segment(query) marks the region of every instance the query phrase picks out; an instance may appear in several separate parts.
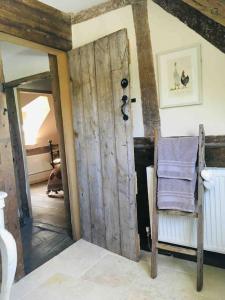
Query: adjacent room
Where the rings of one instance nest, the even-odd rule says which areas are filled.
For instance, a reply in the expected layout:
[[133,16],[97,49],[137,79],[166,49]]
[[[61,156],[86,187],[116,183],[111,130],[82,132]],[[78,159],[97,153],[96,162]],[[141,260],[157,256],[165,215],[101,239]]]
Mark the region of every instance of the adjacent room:
[[70,224],[66,211],[63,187],[63,182],[61,168],[60,145],[60,139],[59,134],[60,126],[57,122],[54,99],[52,91],[52,85],[48,55],[39,51],[35,51],[25,47],[5,42],[1,42],[0,46],[1,50],[4,78],[7,86],[12,89],[13,93],[14,99],[9,97],[8,101],[14,101],[15,112],[9,109],[9,122],[18,122],[11,130],[19,134],[18,138],[13,137],[14,155],[18,165],[14,165],[17,188],[17,196],[20,201],[18,204],[19,218],[23,247],[25,272],[28,273],[35,269],[70,245],[72,244]]
[[0,98],[0,250],[2,258],[2,281],[0,297],[5,300],[52,299],[107,300],[181,300],[225,300],[225,289],[225,108],[225,1],[185,0],[180,1],[148,0],[32,0],[28,1],[0,0]]

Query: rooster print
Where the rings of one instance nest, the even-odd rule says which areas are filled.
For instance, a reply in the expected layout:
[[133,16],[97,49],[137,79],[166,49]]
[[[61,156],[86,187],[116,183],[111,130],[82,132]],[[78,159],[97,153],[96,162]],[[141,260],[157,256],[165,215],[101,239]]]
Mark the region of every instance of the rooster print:
[[182,67],[177,64],[179,63],[175,61],[174,63],[173,78],[173,85],[170,90],[173,91],[181,90],[184,89],[188,88],[188,87],[190,83],[190,77],[187,72],[183,69],[180,68]]
[[173,51],[167,51],[163,53],[159,53],[157,56],[158,61],[158,77],[159,83],[160,103],[160,107],[162,108],[179,107],[183,106],[196,104],[200,104],[201,84],[201,59],[200,46],[199,45],[188,48],[180,49]]

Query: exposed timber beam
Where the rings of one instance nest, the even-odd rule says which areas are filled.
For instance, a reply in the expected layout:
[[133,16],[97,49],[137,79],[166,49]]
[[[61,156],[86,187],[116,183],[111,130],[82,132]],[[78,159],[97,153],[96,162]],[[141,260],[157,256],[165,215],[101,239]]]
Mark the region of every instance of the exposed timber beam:
[[[217,167],[224,168],[225,166],[225,136],[220,135],[222,136],[206,136],[206,142],[205,146],[206,146],[205,152],[206,158],[206,163],[207,167]],[[148,138],[144,137],[140,137],[138,138],[134,138],[135,159],[139,166],[144,166],[144,168],[153,164],[154,148],[154,143]]]
[[182,1],[190,5],[202,13],[207,16],[211,19],[224,26],[225,26],[225,1],[223,0],[184,0]]
[[153,137],[154,132],[154,128],[160,124],[159,110],[157,96],[157,91],[155,75],[153,59],[152,46],[151,44],[147,5],[147,0],[137,2],[132,5],[134,22],[136,36],[137,50],[138,62],[142,104],[143,118],[145,137]]
[[26,155],[29,156],[39,155],[41,154],[50,153],[50,147],[48,146],[41,146],[43,147],[39,147],[28,149],[26,149]]
[[65,51],[71,50],[72,46],[71,21],[70,16],[54,8],[35,0],[1,0],[0,9],[0,32],[14,36],[57,49]]
[[77,24],[88,20],[99,16],[103,14],[107,13],[113,10],[121,8],[125,6],[133,4],[138,2],[142,2],[144,0],[110,0],[112,1],[107,1],[98,5],[96,5],[88,9],[80,11],[80,12],[71,14],[71,20],[72,24]]
[[[207,16],[205,10],[200,9],[200,4],[204,2],[208,2],[210,1],[203,1],[197,0],[199,1],[177,0],[152,0],[157,4],[169,13],[173,15],[203,37],[205,39],[224,53],[225,53],[225,26],[216,22],[213,18]],[[197,7],[198,4],[198,9],[194,8],[194,5],[188,5],[192,3],[190,2],[195,2]],[[223,1],[216,1],[212,0],[210,2],[215,4]]]

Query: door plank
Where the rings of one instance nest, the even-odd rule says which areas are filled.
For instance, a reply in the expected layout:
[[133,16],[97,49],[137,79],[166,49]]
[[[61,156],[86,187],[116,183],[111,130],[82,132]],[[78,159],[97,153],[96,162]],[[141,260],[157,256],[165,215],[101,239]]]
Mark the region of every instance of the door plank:
[[105,218],[102,188],[102,178],[100,146],[99,128],[98,119],[96,84],[95,71],[94,48],[94,43],[85,46],[80,49],[81,59],[81,68],[82,70],[80,75],[82,78],[82,90],[84,114],[84,120],[85,136],[87,151],[88,176],[89,186],[89,193],[91,212],[92,240],[94,244],[104,247],[106,246],[105,233],[106,235],[105,222]]
[[128,121],[123,120],[120,108],[122,103],[121,99],[124,93],[130,100],[130,90],[129,86],[123,91],[121,87],[121,80],[126,77],[129,82],[129,52],[127,34],[126,30],[122,30],[109,36],[109,44],[111,61],[112,77],[113,100],[114,104],[115,132],[117,163],[117,170],[119,198],[120,227],[121,235],[121,251],[122,255],[131,259],[136,260],[138,256],[138,251],[137,220],[137,214],[135,188],[135,177],[134,154],[134,148],[132,134],[131,104],[129,100],[126,110],[126,113],[129,117]]
[[69,56],[70,64],[74,68],[70,68],[71,78],[72,84],[73,100],[72,107],[74,116],[73,121],[75,143],[77,164],[78,182],[79,190],[80,212],[81,234],[82,238],[92,243],[91,222],[91,212],[89,194],[88,170],[87,163],[87,150],[85,137],[84,126],[83,97],[82,93],[81,68],[81,64],[80,49],[76,49],[71,51]]
[[100,132],[101,159],[102,163],[103,193],[105,209],[106,237],[106,248],[116,253],[121,253],[120,238],[120,225],[119,212],[118,193],[117,170],[116,145],[115,144],[115,126],[114,119],[113,96],[111,76],[111,67],[109,47],[109,38],[105,37],[95,42],[95,53],[96,75],[96,79],[98,103],[99,124]]

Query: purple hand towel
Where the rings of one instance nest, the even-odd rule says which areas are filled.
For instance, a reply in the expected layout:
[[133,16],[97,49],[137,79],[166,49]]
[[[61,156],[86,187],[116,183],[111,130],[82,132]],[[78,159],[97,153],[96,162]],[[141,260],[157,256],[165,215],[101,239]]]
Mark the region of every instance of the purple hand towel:
[[197,157],[198,145],[198,137],[179,137],[177,138],[160,138],[158,145],[158,177],[168,178],[183,179],[192,180],[194,175]]
[[186,180],[177,179],[159,178],[158,183],[158,209],[169,209],[190,212],[195,212],[195,201],[196,179],[196,172],[195,175],[192,181]]

